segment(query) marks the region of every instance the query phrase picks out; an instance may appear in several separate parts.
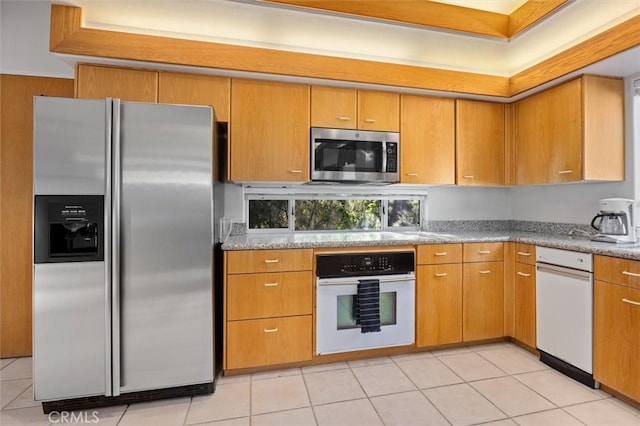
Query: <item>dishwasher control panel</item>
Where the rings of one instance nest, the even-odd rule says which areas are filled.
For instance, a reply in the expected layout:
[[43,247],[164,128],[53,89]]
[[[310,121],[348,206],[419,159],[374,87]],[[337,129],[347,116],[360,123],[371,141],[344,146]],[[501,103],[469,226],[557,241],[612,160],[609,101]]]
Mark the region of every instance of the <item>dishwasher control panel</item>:
[[593,270],[592,254],[552,248],[536,246],[536,261],[539,263],[543,263],[571,268],[584,271],[592,272]]

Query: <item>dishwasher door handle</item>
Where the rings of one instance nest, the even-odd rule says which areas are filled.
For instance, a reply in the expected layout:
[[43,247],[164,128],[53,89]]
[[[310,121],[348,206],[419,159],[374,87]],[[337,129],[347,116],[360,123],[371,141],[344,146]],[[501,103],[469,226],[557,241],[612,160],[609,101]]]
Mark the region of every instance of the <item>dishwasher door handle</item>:
[[592,277],[592,273],[587,271],[583,271],[557,266],[556,265],[542,264],[538,263],[536,266],[536,270],[541,272],[545,272],[558,275],[581,279],[586,281],[590,281]]

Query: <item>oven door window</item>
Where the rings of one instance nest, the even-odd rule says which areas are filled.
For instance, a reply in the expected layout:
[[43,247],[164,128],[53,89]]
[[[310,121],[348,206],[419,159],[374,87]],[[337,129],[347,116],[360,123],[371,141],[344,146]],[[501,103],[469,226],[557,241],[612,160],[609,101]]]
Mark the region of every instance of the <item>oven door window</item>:
[[315,170],[320,171],[340,171],[363,172],[370,172],[377,173],[382,172],[383,154],[383,143],[379,142],[349,141],[343,141],[327,140],[317,139],[315,146]]
[[[342,330],[360,328],[360,325],[356,325],[354,303],[355,295],[339,295],[336,300],[337,306],[337,329]],[[397,323],[396,314],[396,292],[380,292],[380,317],[382,326],[389,325],[394,325]]]

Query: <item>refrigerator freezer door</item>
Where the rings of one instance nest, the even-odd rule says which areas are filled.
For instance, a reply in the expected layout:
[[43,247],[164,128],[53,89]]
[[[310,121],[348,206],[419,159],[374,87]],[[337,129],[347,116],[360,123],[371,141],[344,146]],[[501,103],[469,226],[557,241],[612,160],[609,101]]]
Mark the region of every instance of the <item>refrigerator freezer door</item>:
[[120,272],[120,393],[208,382],[213,382],[212,237],[212,108],[134,103],[122,103],[120,114],[121,173],[120,246]]
[[36,400],[53,400],[105,394],[105,373],[106,367],[105,344],[105,307],[104,262],[76,262],[35,264],[34,301],[34,325],[33,329],[34,349],[33,353],[34,379],[34,394]]
[[103,100],[85,100],[61,98],[34,97],[34,195],[105,195],[105,142],[108,134],[106,129],[107,103]]

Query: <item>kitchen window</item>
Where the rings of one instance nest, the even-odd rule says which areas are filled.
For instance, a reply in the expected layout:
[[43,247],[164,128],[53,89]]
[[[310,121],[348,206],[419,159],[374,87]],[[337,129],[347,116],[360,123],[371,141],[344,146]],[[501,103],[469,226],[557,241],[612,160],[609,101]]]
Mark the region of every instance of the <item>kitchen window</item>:
[[337,231],[419,229],[422,220],[426,196],[394,196],[374,197],[370,195],[356,196],[333,196],[325,194],[300,194],[293,196],[248,194],[247,199],[247,226],[249,232],[297,231]]

